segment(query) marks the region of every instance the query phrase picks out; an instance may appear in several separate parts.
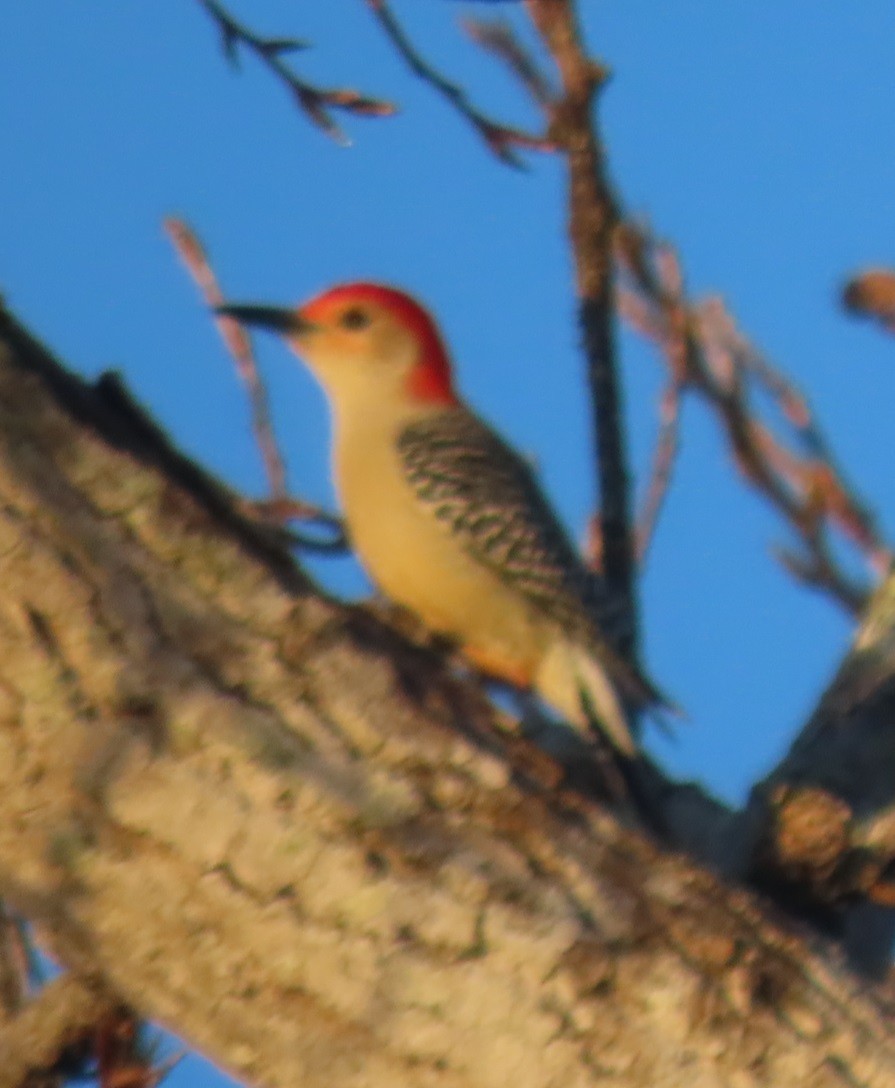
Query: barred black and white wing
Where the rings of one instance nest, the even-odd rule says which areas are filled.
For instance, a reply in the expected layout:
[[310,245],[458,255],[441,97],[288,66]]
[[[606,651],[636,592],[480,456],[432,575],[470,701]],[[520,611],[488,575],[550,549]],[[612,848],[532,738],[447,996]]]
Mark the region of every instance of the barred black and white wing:
[[474,415],[462,409],[437,413],[404,426],[397,443],[402,470],[417,500],[472,559],[490,571],[524,599],[533,613],[546,619],[561,635],[542,661],[534,687],[555,707],[561,707],[573,722],[597,724],[623,755],[634,755],[635,749],[627,718],[631,710],[668,703],[658,691],[617,649],[602,584],[585,568],[542,493],[530,468],[505,442]]
[[599,582],[584,567],[540,489],[529,466],[505,442],[474,415],[465,411],[448,411],[407,425],[398,438],[398,448],[406,478],[420,501],[471,556],[526,597],[532,607],[584,641],[603,640],[607,632],[601,629]]

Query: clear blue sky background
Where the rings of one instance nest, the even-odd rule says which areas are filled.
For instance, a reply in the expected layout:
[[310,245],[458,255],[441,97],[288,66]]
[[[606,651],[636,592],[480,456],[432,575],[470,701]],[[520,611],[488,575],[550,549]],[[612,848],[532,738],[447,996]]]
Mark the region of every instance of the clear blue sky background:
[[[263,481],[241,390],[207,314],[161,232],[163,215],[183,214],[205,239],[226,291],[235,299],[294,300],[344,278],[381,278],[411,288],[440,315],[468,398],[536,461],[571,532],[580,536],[594,493],[565,239],[562,170],[550,158],[533,156],[526,175],[497,166],[457,116],[402,69],[360,0],[231,0],[258,31],[311,38],[316,48],[295,58],[300,72],[323,83],[345,83],[401,102],[401,116],[381,121],[344,120],[355,146],[339,149],[307,125],[275,82],[248,56],[237,75],[224,62],[212,26],[197,3],[33,0],[5,5],[0,43],[0,289],[8,305],[67,361],[89,376],[114,366],[188,452],[246,492],[261,494]],[[721,293],[754,340],[806,389],[849,474],[889,527],[895,513],[891,466],[895,343],[839,314],[834,294],[844,274],[865,263],[895,263],[895,157],[892,152],[892,103],[895,99],[895,9],[889,0],[783,5],[779,1],[587,0],[589,41],[616,72],[601,109],[612,174],[625,203],[681,248],[693,293]],[[793,585],[768,554],[786,532],[741,485],[711,418],[695,402],[686,408],[684,452],[642,587],[649,669],[690,713],[675,744],[652,737],[652,749],[675,775],[695,776],[734,803],[782,753],[845,649],[851,628],[833,604]],[[420,47],[498,117],[524,124],[533,116],[510,79],[455,29],[458,15],[512,13],[512,6],[429,0],[395,0],[395,8]],[[324,403],[315,386],[278,344],[258,341],[295,487],[304,496],[329,504]],[[649,351],[625,338],[625,372],[633,456],[641,483],[654,440],[660,371]],[[326,584],[354,596],[365,582],[348,560],[314,565]],[[191,1058],[171,1079],[172,1088],[213,1082]]]

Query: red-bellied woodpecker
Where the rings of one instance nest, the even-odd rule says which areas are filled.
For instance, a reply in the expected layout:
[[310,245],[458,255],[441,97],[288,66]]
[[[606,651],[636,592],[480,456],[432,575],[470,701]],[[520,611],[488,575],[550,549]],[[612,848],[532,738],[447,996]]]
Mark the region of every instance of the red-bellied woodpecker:
[[626,713],[660,700],[653,686],[611,646],[601,609],[602,584],[580,561],[524,460],[466,406],[455,391],[449,358],[434,321],[416,301],[396,289],[372,283],[353,283],[329,290],[296,309],[249,305],[223,305],[219,313],[281,333],[318,378],[328,396],[333,416],[333,473],[351,543],[368,574],[386,596],[416,613],[432,631],[448,636],[483,673],[535,692],[581,731],[595,723],[624,755],[635,752]]

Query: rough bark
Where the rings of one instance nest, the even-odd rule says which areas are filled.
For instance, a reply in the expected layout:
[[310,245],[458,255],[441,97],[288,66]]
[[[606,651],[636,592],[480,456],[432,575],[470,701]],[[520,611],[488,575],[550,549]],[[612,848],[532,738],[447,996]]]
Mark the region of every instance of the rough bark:
[[743,874],[811,911],[831,932],[841,935],[852,960],[865,974],[882,977],[890,971],[895,925],[895,764],[895,574],[890,574],[875,593],[851,648],[815,710],[779,766],[755,791],[740,826],[745,830],[743,855],[748,861]]
[[558,765],[506,732],[480,695],[429,649],[412,646],[368,613],[340,605],[317,592],[270,536],[241,520],[227,493],[174,452],[107,379],[90,388],[67,376],[6,315],[0,320],[0,895],[30,918],[69,972],[173,1029],[247,1083],[271,1086],[572,1086],[889,1085],[895,1073],[886,991],[858,986],[829,949],[785,927],[745,891],[726,886],[679,855],[663,853],[567,783]]
[[0,1030],[0,1087],[5,1088],[34,1088],[58,1084],[64,1079],[59,1075],[43,1077],[43,1072],[55,1065],[60,1055],[69,1047],[77,1043],[105,1017],[114,1012],[114,1005],[101,989],[90,985],[87,980],[70,974],[47,984],[39,996]]

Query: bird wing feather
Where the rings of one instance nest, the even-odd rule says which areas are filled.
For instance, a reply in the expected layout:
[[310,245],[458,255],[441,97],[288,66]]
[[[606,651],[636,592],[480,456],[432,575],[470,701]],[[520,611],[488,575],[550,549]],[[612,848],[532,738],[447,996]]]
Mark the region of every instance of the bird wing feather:
[[398,437],[398,448],[405,476],[421,502],[470,555],[524,595],[534,610],[551,618],[586,642],[607,634],[601,614],[605,596],[600,580],[585,568],[547,502],[529,465],[509,446],[471,412],[454,410],[431,415],[406,426]]
[[559,624],[573,642],[590,648],[634,706],[675,706],[616,647],[622,633],[619,612],[610,602],[601,578],[587,570],[543,494],[530,466],[496,433],[468,410],[450,409],[410,423],[399,434],[397,445],[404,473],[419,500],[472,557],[525,596],[532,608]]

